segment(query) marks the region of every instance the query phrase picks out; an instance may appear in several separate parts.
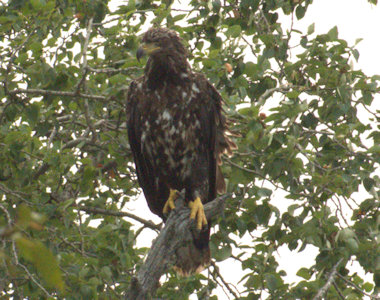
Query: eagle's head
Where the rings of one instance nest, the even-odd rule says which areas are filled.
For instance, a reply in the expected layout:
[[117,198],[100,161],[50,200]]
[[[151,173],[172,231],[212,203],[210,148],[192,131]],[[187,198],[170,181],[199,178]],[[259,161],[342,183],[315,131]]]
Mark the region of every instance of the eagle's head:
[[151,28],[143,35],[141,47],[137,51],[136,56],[139,61],[143,55],[147,54],[154,59],[164,59],[168,56],[176,55],[187,58],[186,50],[182,43],[180,38],[176,32],[172,30],[165,28]]
[[183,85],[189,76],[190,68],[187,59],[187,52],[179,36],[175,31],[165,28],[151,28],[143,35],[142,44],[137,51],[136,56],[138,60],[146,53],[149,57],[145,69],[145,77],[149,87],[151,90],[162,87],[167,83],[171,83],[177,85]]

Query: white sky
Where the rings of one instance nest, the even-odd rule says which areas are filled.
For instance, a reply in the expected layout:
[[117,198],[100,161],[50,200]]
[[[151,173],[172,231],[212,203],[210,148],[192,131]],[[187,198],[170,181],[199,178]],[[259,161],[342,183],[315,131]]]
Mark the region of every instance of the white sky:
[[[315,34],[320,34],[327,33],[333,26],[338,26],[339,38],[346,40],[350,46],[354,45],[356,39],[364,38],[356,47],[360,53],[359,62],[354,61],[354,68],[363,70],[365,74],[370,75],[380,74],[380,38],[379,34],[380,26],[380,6],[374,6],[370,4],[365,0],[318,0],[309,6],[305,18],[298,22],[294,17],[294,28],[306,33],[308,25],[315,23]],[[302,267],[310,267],[315,263],[314,258],[318,253],[317,249],[312,246],[308,246],[303,252],[289,251],[287,246],[283,246],[276,255],[280,264],[279,270],[285,270],[288,274],[285,279],[287,283],[300,281],[302,279],[296,276],[296,272]],[[242,272],[239,266],[231,258],[219,264],[222,275],[226,281],[236,284],[242,276]],[[159,224],[160,219],[152,214],[146,215],[149,210],[144,200],[141,196],[137,201],[131,203],[130,208],[135,214],[152,220]],[[150,230],[144,230],[140,235],[137,244],[140,246],[150,247],[151,240],[157,235]],[[281,194],[276,196],[277,201],[271,201],[271,203],[281,206],[286,209],[288,204]],[[365,275],[358,264],[354,264],[351,270],[356,271],[361,275]],[[220,288],[217,292],[219,299],[229,299]],[[379,100],[378,96],[373,108],[380,109]],[[125,4],[125,1],[114,1],[114,3]],[[372,281],[371,276],[365,276],[366,280]],[[287,20],[283,20],[284,24],[289,24]],[[190,299],[198,299],[195,296]],[[206,276],[208,271],[204,271]],[[185,0],[180,2],[184,4]]]

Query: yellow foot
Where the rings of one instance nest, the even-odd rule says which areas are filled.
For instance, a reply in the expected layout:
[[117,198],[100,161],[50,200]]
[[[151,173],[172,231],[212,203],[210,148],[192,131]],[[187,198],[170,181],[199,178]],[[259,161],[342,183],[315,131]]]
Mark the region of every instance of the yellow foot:
[[170,190],[170,194],[168,199],[165,204],[163,209],[163,213],[166,214],[168,213],[175,208],[175,206],[174,202],[177,196],[178,192],[177,190],[171,189]]
[[201,230],[203,226],[206,226],[207,224],[207,220],[204,211],[203,205],[200,198],[198,197],[193,201],[189,202],[189,207],[191,210],[190,217],[191,219],[195,219],[196,218],[197,229]]

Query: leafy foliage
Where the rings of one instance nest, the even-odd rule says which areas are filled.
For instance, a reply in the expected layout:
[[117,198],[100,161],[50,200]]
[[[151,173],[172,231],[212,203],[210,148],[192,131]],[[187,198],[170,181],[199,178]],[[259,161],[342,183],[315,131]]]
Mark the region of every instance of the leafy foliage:
[[[368,77],[350,63],[360,58],[357,49],[340,38],[336,26],[325,34],[316,35],[312,23],[304,33],[292,26],[286,29],[281,20],[294,17],[294,23],[303,18],[311,1],[232,0],[222,1],[190,1],[187,9],[169,1],[127,1],[111,11],[109,1],[14,0],[0,7],[0,79],[2,83],[0,90],[0,236],[3,241],[0,255],[3,259],[0,269],[2,295],[18,298],[63,297],[67,299],[119,299],[128,288],[131,278],[142,263],[147,250],[136,246],[136,240],[147,231],[135,230],[136,218],[130,214],[118,214],[140,195],[126,135],[124,104],[126,90],[131,80],[142,74],[143,68],[135,59],[140,33],[152,24],[170,27],[178,31],[190,49],[190,60],[195,70],[203,72],[218,89],[226,102],[226,112],[232,121],[231,129],[241,134],[236,140],[239,150],[230,158],[225,157],[223,170],[228,180],[228,189],[233,195],[228,201],[226,210],[211,241],[214,263],[209,269],[211,276],[198,275],[181,279],[171,272],[157,292],[160,298],[185,299],[191,294],[215,299],[215,288],[221,284],[233,298],[256,299],[267,296],[273,299],[312,298],[325,284],[332,269],[338,267],[335,282],[327,291],[327,298],[359,299],[365,294],[377,294],[380,283],[379,244],[379,177],[375,173],[380,157],[379,115],[374,112],[374,97],[379,91],[379,76]],[[297,273],[300,281],[290,283],[285,280],[286,270],[281,270],[276,252],[282,246],[299,253],[311,245],[319,252],[312,267],[302,267]],[[221,278],[222,261],[227,259],[239,264],[244,270],[238,292]],[[374,280],[368,283],[350,269],[351,262],[357,262]],[[156,230],[157,226],[146,221],[143,226]],[[247,242],[246,235],[254,234],[255,238]],[[137,215],[144,217],[146,212],[136,211]]]

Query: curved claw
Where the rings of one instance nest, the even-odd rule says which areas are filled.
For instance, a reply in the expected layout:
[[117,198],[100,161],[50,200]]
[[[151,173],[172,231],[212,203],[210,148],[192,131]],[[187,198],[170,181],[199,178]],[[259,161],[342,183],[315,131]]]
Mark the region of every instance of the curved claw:
[[199,196],[193,201],[189,202],[189,207],[191,210],[190,217],[191,219],[195,219],[196,217],[196,225],[197,229],[201,230],[202,228],[208,224],[207,221],[204,211],[203,205]]
[[169,197],[164,206],[163,210],[163,214],[167,214],[168,213],[172,210],[175,209],[175,205],[174,202],[177,197],[178,191],[176,190],[170,189],[170,193]]

